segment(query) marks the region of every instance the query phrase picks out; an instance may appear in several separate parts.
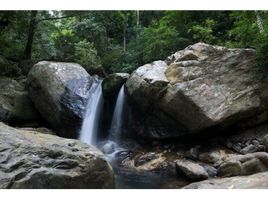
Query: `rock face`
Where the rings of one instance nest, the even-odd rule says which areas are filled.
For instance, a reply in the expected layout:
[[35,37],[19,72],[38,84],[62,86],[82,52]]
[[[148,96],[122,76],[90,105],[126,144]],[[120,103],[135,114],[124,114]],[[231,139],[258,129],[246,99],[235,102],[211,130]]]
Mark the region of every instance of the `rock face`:
[[173,137],[188,134],[198,133],[213,127],[223,130],[228,127],[242,121],[245,124],[250,123],[246,120],[251,118],[250,125],[260,123],[268,118],[267,111],[268,106],[267,102],[268,92],[267,81],[263,80],[262,74],[253,66],[255,51],[251,49],[229,49],[222,47],[209,45],[202,43],[198,43],[178,52],[171,56],[165,61],[159,61],[142,66],[132,73],[126,84],[128,93],[133,101],[134,107],[145,116],[142,120],[145,127],[148,127],[147,121],[160,121],[154,124],[163,124],[162,127],[172,127],[172,123],[178,128],[173,131],[164,131],[161,133],[149,133],[144,130],[149,137]]
[[116,98],[117,95],[121,87],[126,81],[129,77],[129,74],[127,73],[113,73],[115,74],[111,74],[105,78],[104,79],[102,85],[103,94],[104,98],[108,99],[112,99]]
[[20,124],[34,121],[38,119],[39,115],[29,97],[28,98],[28,93],[26,89],[25,90],[25,85],[26,79],[23,78],[19,79],[4,78],[0,78],[0,121],[6,122],[12,124],[16,124],[16,125]]
[[240,176],[227,178],[223,178],[219,179],[217,178],[203,181],[199,182],[193,183],[184,187],[184,189],[267,189],[268,187],[268,172],[261,172],[263,173],[258,173],[253,175],[247,176]]
[[30,97],[41,114],[57,132],[60,136],[73,138],[77,137],[85,111],[89,90],[94,80],[79,64],[71,63],[64,63],[43,61],[36,64],[31,70],[28,75],[28,89]]
[[114,178],[112,169],[100,151],[77,140],[65,139],[56,136],[30,131],[26,131],[12,128],[0,122],[0,161],[1,165],[0,170],[0,188],[29,188],[48,189],[52,188],[57,189],[66,188],[75,188],[79,189],[88,188],[114,188]]

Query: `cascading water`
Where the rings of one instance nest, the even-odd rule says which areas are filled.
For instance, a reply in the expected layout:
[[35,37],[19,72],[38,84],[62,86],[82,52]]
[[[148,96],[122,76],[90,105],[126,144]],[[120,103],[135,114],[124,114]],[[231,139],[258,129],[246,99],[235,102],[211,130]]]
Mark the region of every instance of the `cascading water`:
[[121,147],[120,148],[119,142],[120,144],[120,137],[122,136],[123,128],[123,122],[124,116],[123,116],[125,109],[124,111],[125,103],[125,92],[124,90],[125,86],[123,85],[120,90],[117,98],[115,107],[114,111],[110,128],[108,140],[103,144],[102,149],[104,153],[105,153],[109,160],[112,160],[116,155],[119,152],[125,151],[125,149]]
[[102,89],[101,85],[103,81],[97,80],[99,81],[94,82],[90,89],[88,101],[86,109],[86,114],[83,121],[82,125],[82,129],[81,129],[79,138],[80,140],[89,144],[94,144],[96,143],[96,139],[98,128],[98,124],[100,117],[101,110],[103,105]]
[[110,139],[117,140],[118,140],[122,133],[123,123],[123,114],[125,103],[125,96],[124,85],[123,85],[120,90],[118,95],[114,111],[111,124],[110,133]]

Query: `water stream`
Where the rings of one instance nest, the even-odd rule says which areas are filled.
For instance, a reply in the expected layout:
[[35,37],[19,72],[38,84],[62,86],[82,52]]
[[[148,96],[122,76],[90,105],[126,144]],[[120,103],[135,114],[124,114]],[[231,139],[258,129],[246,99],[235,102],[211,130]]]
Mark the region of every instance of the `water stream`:
[[109,138],[112,140],[119,140],[121,135],[122,135],[123,125],[123,115],[125,104],[125,92],[124,90],[125,86],[123,85],[120,90],[117,98],[115,107],[112,119],[111,125]]
[[93,82],[93,84],[90,89],[89,94],[88,101],[86,109],[86,113],[82,124],[82,128],[80,132],[79,138],[80,140],[89,144],[96,144],[96,140],[98,129],[98,123],[103,103],[102,90],[102,86],[101,88],[102,81],[98,80]]

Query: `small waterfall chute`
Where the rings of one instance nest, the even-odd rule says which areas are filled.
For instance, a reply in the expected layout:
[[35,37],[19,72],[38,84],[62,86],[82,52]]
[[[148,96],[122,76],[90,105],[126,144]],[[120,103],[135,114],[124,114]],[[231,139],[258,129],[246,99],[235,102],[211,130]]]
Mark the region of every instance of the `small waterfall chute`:
[[102,150],[110,161],[114,159],[118,153],[125,151],[127,150],[122,147],[121,148],[120,142],[123,131],[125,108],[126,104],[125,99],[126,98],[124,89],[124,85],[123,85],[120,90],[117,97],[116,104],[114,110],[110,128],[108,140],[102,143]]
[[122,134],[123,128],[123,123],[124,115],[123,117],[124,112],[125,102],[125,96],[124,85],[123,85],[120,90],[118,94],[114,111],[110,128],[110,134],[109,138],[113,140],[118,140]]
[[94,81],[90,89],[89,93],[88,102],[86,108],[86,113],[83,121],[82,126],[79,137],[80,140],[89,144],[95,144],[98,130],[98,123],[100,118],[100,114],[102,109],[103,103],[102,91],[102,87],[101,86],[102,82],[101,80],[98,80]]

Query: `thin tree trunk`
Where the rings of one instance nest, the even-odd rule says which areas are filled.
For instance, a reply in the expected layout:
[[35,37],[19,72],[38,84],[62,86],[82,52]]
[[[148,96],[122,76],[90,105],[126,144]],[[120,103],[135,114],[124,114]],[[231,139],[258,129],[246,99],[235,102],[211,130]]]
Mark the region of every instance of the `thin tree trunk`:
[[123,51],[126,52],[126,29],[124,25],[123,32]]
[[31,11],[30,22],[28,32],[27,41],[24,52],[23,58],[28,60],[29,59],[30,61],[32,54],[32,48],[33,44],[34,36],[36,25],[36,23],[37,11]]
[[140,19],[139,14],[140,16],[139,11],[138,9],[136,12],[137,17],[136,15],[136,22],[137,28],[139,25],[139,17]]
[[255,11],[256,21],[256,23],[260,33],[264,32],[263,20],[262,19],[259,12],[257,11]]

